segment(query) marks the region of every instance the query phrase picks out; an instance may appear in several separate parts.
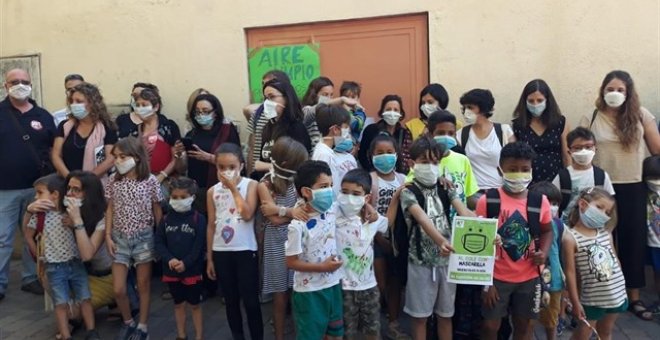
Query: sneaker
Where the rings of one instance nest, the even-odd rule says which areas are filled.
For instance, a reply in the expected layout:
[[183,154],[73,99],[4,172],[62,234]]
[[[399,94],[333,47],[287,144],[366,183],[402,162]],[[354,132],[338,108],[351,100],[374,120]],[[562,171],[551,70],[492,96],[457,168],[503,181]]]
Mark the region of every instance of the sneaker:
[[148,332],[143,331],[140,329],[136,329],[134,334],[133,335],[130,339],[133,340],[148,340],[149,338]]
[[99,340],[101,339],[99,333],[94,329],[88,331],[86,336],[85,339],[86,340]]
[[44,295],[44,291],[42,286],[38,281],[34,281],[27,284],[21,286],[21,290],[25,292],[28,292],[37,295]]
[[561,317],[558,319],[557,330],[557,336],[561,336],[566,328],[567,324],[566,319]]
[[119,332],[116,338],[114,339],[119,340],[129,340],[136,331],[136,329],[137,325],[135,323],[127,324],[124,323],[121,327]]
[[393,322],[388,325],[388,328],[386,332],[385,337],[390,339],[393,340],[411,340],[412,338],[403,332],[400,328],[400,326],[398,322]]

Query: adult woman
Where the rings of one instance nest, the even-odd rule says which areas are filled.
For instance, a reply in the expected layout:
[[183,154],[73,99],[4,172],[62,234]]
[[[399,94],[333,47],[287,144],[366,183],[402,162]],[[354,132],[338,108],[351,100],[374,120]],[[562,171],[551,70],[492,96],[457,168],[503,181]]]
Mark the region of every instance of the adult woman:
[[467,125],[457,132],[457,139],[465,151],[466,156],[470,159],[480,190],[501,187],[502,179],[498,171],[500,151],[505,144],[515,141],[515,137],[509,125],[490,122],[495,102],[491,92],[484,89],[472,89],[463,95],[460,100],[465,121]]
[[284,136],[288,136],[304,145],[307,150],[311,152],[311,141],[307,130],[302,122],[302,113],[300,103],[291,84],[274,79],[264,84],[263,89],[263,94],[265,99],[263,115],[269,120],[263,129],[260,160],[255,163],[255,171],[251,177],[259,179],[271,168],[271,150],[273,145],[278,138]]
[[627,72],[617,70],[607,74],[602,82],[595,105],[596,109],[591,118],[584,117],[580,125],[590,127],[598,142],[593,163],[602,168],[609,174],[614,187],[618,219],[617,227],[614,231],[618,244],[618,253],[626,283],[631,311],[643,320],[652,320],[652,315],[640,300],[639,289],[645,286],[644,267],[645,262],[647,229],[646,222],[646,187],[642,179],[642,166],[646,148],[654,155],[660,154],[660,138],[654,116],[646,109],[641,106],[632,78]]
[[82,170],[91,171],[101,178],[105,178],[107,173],[112,167],[114,163],[114,158],[111,153],[112,148],[117,140],[116,128],[110,117],[101,95],[97,87],[88,83],[82,83],[72,88],[68,95],[68,102],[71,115],[68,119],[60,124],[51,153],[52,162],[59,175],[65,177],[73,170]]
[[[190,113],[194,108],[194,104],[196,99],[199,95],[206,94],[211,94],[209,91],[203,88],[196,88],[190,95],[188,99],[186,107],[187,109],[187,113]],[[189,121],[190,119],[191,125],[194,120],[189,114],[188,116]]]
[[570,129],[556,102],[551,90],[546,82],[541,79],[536,79],[529,82],[524,88],[513,114],[513,129],[516,140],[525,142],[533,148],[537,156],[533,162],[532,183],[543,181],[552,181],[560,169],[571,164],[566,137]]
[[369,171],[373,170],[369,152],[372,140],[379,134],[386,134],[393,137],[397,142],[398,152],[396,172],[407,174],[409,170],[410,157],[408,151],[413,139],[410,130],[401,123],[405,116],[401,97],[397,95],[386,95],[382,100],[378,115],[382,118],[377,123],[369,125],[364,129],[358,153],[358,159],[362,167]]
[[[420,93],[419,106],[419,117],[411,119],[406,123],[406,126],[411,132],[413,139],[417,139],[420,135],[424,134],[426,130],[427,120],[432,113],[441,109],[444,110],[447,108],[449,100],[448,94],[445,88],[441,84],[433,83],[424,87]],[[456,126],[458,130],[461,126]]]
[[116,118],[116,122],[118,130],[118,137],[123,138],[130,135],[136,130],[138,125],[142,123],[139,116],[135,111],[135,103],[138,95],[142,90],[147,89],[159,93],[158,86],[148,83],[139,82],[134,84],[131,92],[129,110],[123,112]]
[[[205,193],[206,189],[218,183],[214,152],[219,146],[226,142],[232,143],[240,146],[240,140],[236,126],[230,121],[225,118],[223,108],[218,98],[210,94],[203,94],[196,97],[192,104],[192,108],[187,115],[194,127],[184,137],[191,139],[194,149],[187,152],[188,160],[188,176],[196,181],[200,189],[198,193]],[[195,206],[198,211],[206,212],[206,195],[198,194],[195,201]]]

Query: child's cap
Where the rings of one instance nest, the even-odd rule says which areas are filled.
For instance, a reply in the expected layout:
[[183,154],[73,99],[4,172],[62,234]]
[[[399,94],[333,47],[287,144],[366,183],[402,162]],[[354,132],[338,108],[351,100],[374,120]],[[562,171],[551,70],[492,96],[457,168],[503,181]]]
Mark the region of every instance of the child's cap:
[[650,178],[660,178],[660,156],[652,156],[645,159],[643,163],[643,179]]

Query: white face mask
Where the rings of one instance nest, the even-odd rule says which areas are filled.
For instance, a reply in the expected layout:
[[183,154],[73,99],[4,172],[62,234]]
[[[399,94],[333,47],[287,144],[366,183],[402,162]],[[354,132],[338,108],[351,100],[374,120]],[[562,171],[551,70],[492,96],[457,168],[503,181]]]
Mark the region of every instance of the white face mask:
[[24,100],[30,96],[32,89],[30,85],[18,84],[13,86],[8,89],[8,94],[13,98],[17,100]]
[[276,109],[279,104],[276,102],[269,99],[266,99],[263,104],[263,114],[265,118],[269,120],[277,117],[277,113]]
[[147,105],[149,106],[143,106],[137,107],[136,106],[135,111],[141,119],[145,119],[153,115],[155,112],[152,105]]
[[318,98],[318,104],[324,104],[328,103],[331,99],[331,98],[327,96],[319,95]]
[[119,174],[124,175],[130,171],[136,166],[136,162],[134,158],[132,157],[128,157],[122,162],[116,161],[115,164],[116,169]]
[[191,196],[183,199],[170,199],[169,203],[173,210],[177,211],[175,212],[183,213],[191,210],[192,202],[193,204],[195,197]]
[[473,111],[469,109],[465,109],[464,114],[463,112],[465,123],[469,125],[472,124],[474,124],[477,120],[477,114],[473,112]]
[[533,178],[533,177],[531,172],[503,172],[503,185],[504,189],[511,193],[517,194],[522,192],[527,189]]
[[415,164],[413,170],[414,168],[414,178],[422,184],[426,186],[432,186],[436,184],[438,180],[439,176],[439,169],[437,164]]
[[540,103],[535,105],[528,102],[527,101],[526,107],[527,105],[527,109],[531,114],[532,116],[536,117],[540,117],[543,113],[546,108],[546,102],[545,100]]
[[571,155],[572,158],[577,164],[585,166],[585,165],[589,165],[592,161],[595,154],[595,150],[584,149],[579,150],[581,151],[572,152]]
[[431,114],[439,109],[438,106],[431,104],[426,103],[422,105],[421,104],[420,111],[428,118]]
[[337,201],[341,210],[346,217],[350,217],[355,216],[361,211],[365,203],[365,196],[358,196],[347,194],[339,193],[337,197]]
[[81,207],[83,203],[83,199],[79,198],[71,197],[65,197],[63,201],[63,205],[66,207],[72,206],[75,207]]
[[401,113],[394,111],[386,111],[382,113],[382,117],[388,125],[392,126],[396,125],[399,121],[401,117]]
[[222,176],[229,180],[233,180],[234,179],[236,175],[236,171],[234,170],[225,170],[220,173]]
[[553,217],[558,217],[558,213],[559,207],[558,205],[551,205],[551,212]]
[[624,102],[625,102],[626,98],[625,94],[615,91],[611,91],[613,92],[608,92],[604,94],[604,100],[609,107],[616,108],[620,107]]

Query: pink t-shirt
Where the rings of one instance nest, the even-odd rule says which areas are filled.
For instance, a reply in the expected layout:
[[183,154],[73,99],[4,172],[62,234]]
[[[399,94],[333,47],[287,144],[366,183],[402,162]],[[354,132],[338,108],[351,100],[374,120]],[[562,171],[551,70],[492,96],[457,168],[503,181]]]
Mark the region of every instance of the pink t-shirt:
[[[538,267],[533,263],[532,254],[535,248],[534,241],[528,231],[527,218],[527,198],[518,199],[510,196],[500,187],[499,190],[501,202],[498,226],[498,232],[502,237],[502,246],[497,247],[494,271],[494,278],[503,282],[516,283],[525,282],[539,276]],[[549,202],[545,196],[542,199],[540,219],[541,228],[551,222],[551,211]],[[482,195],[477,203],[476,214],[483,217],[487,216],[486,195]]]

